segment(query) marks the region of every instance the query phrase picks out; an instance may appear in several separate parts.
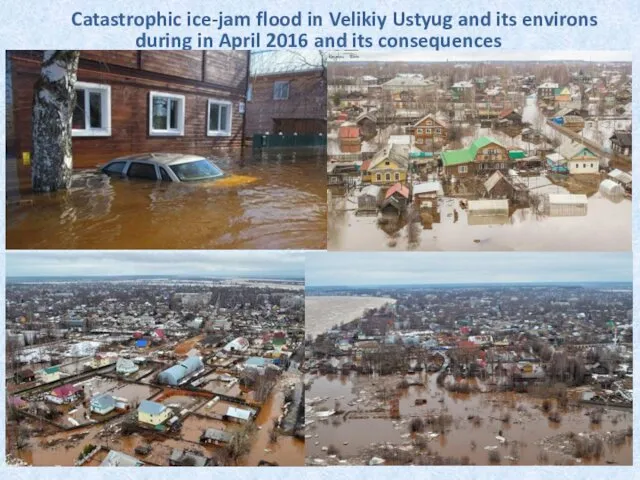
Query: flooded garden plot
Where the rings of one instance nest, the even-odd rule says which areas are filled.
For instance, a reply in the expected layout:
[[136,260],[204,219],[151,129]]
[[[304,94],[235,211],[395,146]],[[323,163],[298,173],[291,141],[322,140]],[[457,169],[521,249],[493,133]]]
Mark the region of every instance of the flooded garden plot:
[[525,465],[548,464],[631,464],[631,442],[630,429],[632,414],[630,410],[616,409],[601,410],[571,402],[563,405],[530,395],[510,393],[482,393],[485,388],[480,384],[476,393],[454,393],[436,384],[436,373],[403,378],[407,383],[398,389],[402,376],[379,378],[353,375],[349,376],[322,376],[315,378],[307,394],[306,463],[315,465],[346,464],[471,464],[484,465],[501,463]]
[[[582,211],[567,215],[557,216],[540,208],[509,208],[507,215],[495,215],[487,217],[470,216],[467,210],[461,207],[459,198],[442,197],[437,200],[438,220],[425,229],[418,216],[415,223],[401,217],[381,225],[377,216],[358,216],[354,207],[355,198],[333,197],[328,218],[328,249],[333,250],[379,250],[470,251],[523,250],[544,251],[603,250],[622,251],[629,250],[631,243],[631,200],[625,198],[616,203],[599,192],[590,195],[587,200],[586,215]],[[540,195],[573,193],[580,190],[581,185],[567,185],[543,176],[526,178],[532,192]]]
[[109,249],[146,248],[275,249],[293,248],[320,249],[326,246],[326,157],[323,150],[293,151],[272,151],[254,154],[249,149],[245,158],[231,157],[215,159],[220,168],[231,175],[230,180],[252,177],[252,182],[221,181],[210,184],[142,181],[105,178],[93,172],[76,173],[74,187],[65,192],[37,195],[29,193],[30,178],[19,179],[24,188],[9,194],[7,216],[7,244],[8,248]]

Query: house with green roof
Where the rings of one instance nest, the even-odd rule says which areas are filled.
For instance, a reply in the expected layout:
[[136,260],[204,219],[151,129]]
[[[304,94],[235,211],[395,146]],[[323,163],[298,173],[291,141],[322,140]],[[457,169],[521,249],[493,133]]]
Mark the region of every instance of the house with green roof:
[[43,383],[48,383],[56,381],[60,379],[61,375],[60,366],[51,366],[45,368],[39,372],[40,381]]
[[497,170],[506,171],[511,167],[512,160],[506,147],[493,138],[484,136],[477,139],[470,145],[466,148],[441,152],[441,158],[443,167],[446,175],[452,176],[488,175]]

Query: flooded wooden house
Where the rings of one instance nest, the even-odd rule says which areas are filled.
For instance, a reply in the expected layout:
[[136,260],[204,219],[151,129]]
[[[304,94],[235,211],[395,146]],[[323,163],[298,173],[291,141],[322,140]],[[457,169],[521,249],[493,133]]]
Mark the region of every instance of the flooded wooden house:
[[[106,50],[102,51],[81,51],[77,74],[75,109],[73,113],[72,140],[74,167],[84,168],[93,167],[118,156],[155,151],[209,155],[220,149],[240,148],[244,133],[244,110],[247,88],[249,55],[247,51],[224,51],[202,50],[197,51]],[[8,61],[11,65],[11,74],[7,88],[12,90],[12,102],[7,107],[7,115],[12,117],[13,135],[8,141],[6,149],[19,157],[32,149],[32,117],[31,112],[35,86],[40,74],[43,51],[25,51],[8,51]]]
[[615,130],[613,134],[609,139],[611,144],[611,149],[616,153],[624,155],[632,155],[632,135],[630,130]]
[[484,182],[484,186],[486,193],[489,198],[500,199],[510,199],[516,202],[525,202],[528,197],[528,188],[516,178],[506,176],[500,171],[496,171]]
[[408,188],[399,182],[390,187],[387,191],[381,207],[381,212],[384,214],[399,214],[405,211],[408,204],[410,193]]
[[458,176],[463,177],[481,174],[489,174],[496,170],[507,171],[511,166],[512,161],[509,156],[508,150],[500,143],[496,140],[490,137],[480,137],[473,142],[466,148],[454,150],[449,150],[441,152],[441,158],[445,173],[449,176]]
[[382,187],[375,185],[368,185],[362,189],[357,198],[358,204],[358,214],[362,214],[375,213],[381,205],[384,198],[384,193]]
[[362,144],[359,127],[354,122],[345,122],[338,128],[338,138],[340,151],[343,153],[360,153]]
[[356,123],[360,130],[361,135],[363,140],[368,141],[372,139],[376,136],[378,132],[377,123],[377,118],[375,112],[365,112],[356,118]]
[[320,52],[313,50],[298,51],[286,50],[253,51],[250,62],[250,75],[247,105],[247,119],[246,132],[247,136],[267,132],[288,135],[322,135],[326,137],[327,131],[327,87],[325,63]]

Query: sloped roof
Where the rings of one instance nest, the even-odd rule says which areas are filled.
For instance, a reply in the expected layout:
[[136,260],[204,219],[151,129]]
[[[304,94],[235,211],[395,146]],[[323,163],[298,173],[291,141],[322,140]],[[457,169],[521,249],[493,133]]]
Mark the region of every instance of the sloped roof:
[[607,175],[612,178],[613,178],[622,183],[627,184],[632,182],[632,176],[629,174],[625,172],[618,169],[614,169]]
[[147,400],[143,400],[138,407],[138,411],[151,415],[156,415],[161,413],[167,408],[165,405],[155,402]]
[[616,130],[609,140],[616,139],[619,144],[624,147],[632,147],[632,135],[630,131],[620,130]]
[[432,120],[441,126],[447,129],[449,125],[447,121],[436,115],[432,114],[427,114],[416,122],[413,126],[414,127],[418,127],[424,121],[428,119]]
[[396,144],[391,144],[378,152],[371,160],[369,167],[370,170],[375,167],[387,159],[396,163],[402,167],[408,167],[408,151],[400,145]]
[[474,158],[471,154],[469,149],[459,149],[457,150],[442,151],[441,156],[442,162],[444,166],[451,166],[468,163],[472,162]]
[[396,183],[386,191],[385,199],[388,198],[397,193],[402,196],[406,198],[410,197],[409,196],[409,189],[405,186],[400,183]]
[[231,438],[231,434],[227,432],[220,430],[212,428],[207,428],[204,432],[202,436],[204,438],[212,440],[225,442],[229,442]]
[[497,185],[499,181],[505,178],[503,174],[498,170],[497,170],[485,181],[484,186],[488,193],[489,192]]
[[52,390],[51,394],[55,396],[63,398],[64,397],[76,394],[81,390],[77,387],[70,384],[66,384],[56,388]]
[[104,408],[115,407],[116,402],[113,396],[106,394],[101,394],[91,399],[91,404],[100,408]]
[[254,411],[241,409],[236,407],[233,407],[229,406],[227,412],[227,416],[244,420],[249,420],[253,414],[253,412]]
[[102,461],[101,466],[114,467],[121,467],[142,466],[145,464],[136,458],[115,450],[110,450],[104,460]]
[[581,153],[584,148],[595,157],[595,156],[588,147],[578,142],[570,142],[572,143],[567,143],[560,146],[556,151],[566,159],[569,160]]

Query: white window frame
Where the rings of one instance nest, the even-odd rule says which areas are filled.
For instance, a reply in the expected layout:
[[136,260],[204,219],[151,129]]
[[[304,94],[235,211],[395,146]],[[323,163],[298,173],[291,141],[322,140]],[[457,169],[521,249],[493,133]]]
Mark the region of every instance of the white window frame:
[[460,165],[459,167],[458,165],[458,173],[468,173],[468,166],[464,165]]
[[[74,87],[76,91],[81,90],[85,91],[85,129],[72,129],[72,137],[96,137],[111,136],[111,89],[110,85],[84,82],[76,82]],[[102,123],[103,127],[99,128],[90,128],[90,112],[88,107],[89,97],[89,93],[97,93],[101,93],[101,109]]]
[[[149,136],[184,136],[185,130],[185,96],[171,93],[155,91],[149,91],[149,110],[148,114],[149,120]],[[164,130],[154,129],[153,126],[153,101],[155,97],[164,97],[169,99],[178,100],[178,116],[177,120],[178,124],[178,128],[174,129],[168,128]],[[169,128],[169,119],[167,116],[167,125]]]
[[246,94],[246,98],[247,102],[251,102],[253,98],[253,83],[249,81]]
[[[273,100],[288,100],[290,95],[290,82],[288,81],[274,81],[273,86]],[[282,97],[276,96],[276,92],[279,91],[276,86],[286,84],[287,86],[287,92],[286,97]]]
[[424,134],[423,133],[423,129],[422,128],[418,128],[417,130],[417,134],[420,135]]
[[[231,136],[232,129],[233,105],[231,101],[217,99],[213,98],[208,99],[207,108],[207,136]],[[221,105],[227,107],[227,130],[211,130],[210,119],[210,109],[213,104]]]

